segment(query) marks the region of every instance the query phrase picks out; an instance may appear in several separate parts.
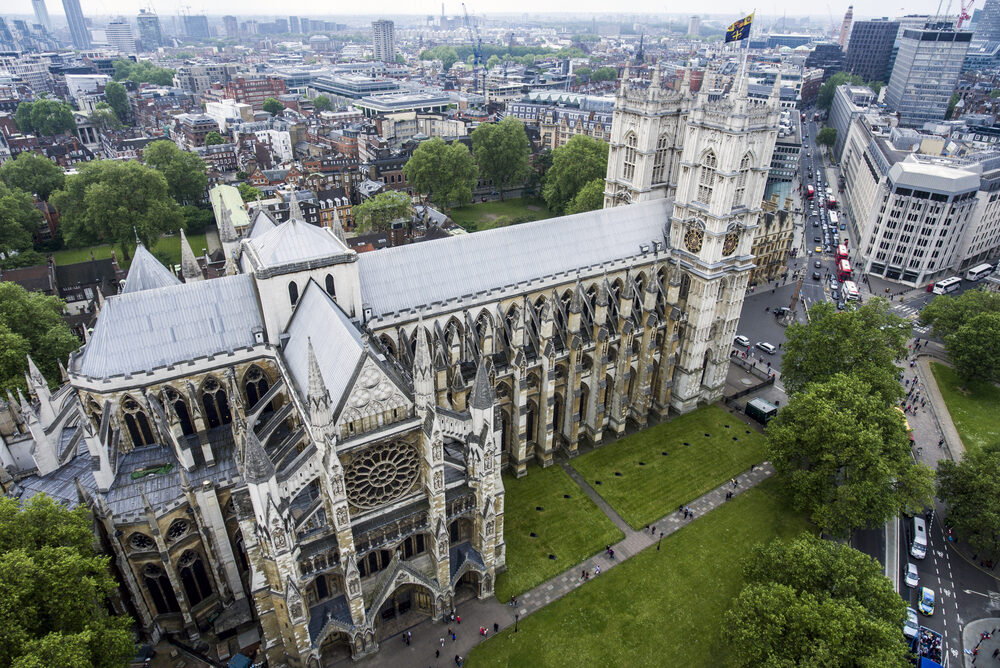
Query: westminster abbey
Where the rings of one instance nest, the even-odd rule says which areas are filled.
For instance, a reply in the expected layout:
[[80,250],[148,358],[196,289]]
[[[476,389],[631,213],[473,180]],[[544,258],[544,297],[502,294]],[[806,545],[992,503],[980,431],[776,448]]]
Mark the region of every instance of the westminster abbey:
[[226,214],[218,222],[230,269],[224,277],[204,281],[188,246],[183,248],[182,281],[140,246],[120,293],[106,300],[89,341],[67,362],[64,384],[54,391],[30,364],[29,395],[12,397],[0,408],[0,485],[22,500],[43,492],[69,504],[86,503],[120,586],[113,603],[153,642],[167,635],[194,647],[258,648],[271,666],[320,667],[337,658],[365,656],[414,615],[441,616],[466,596],[491,597],[496,575],[505,569],[503,470],[522,477],[532,461],[542,466],[613,439],[633,425],[719,399],[724,385],[730,349],[753,261],[750,251],[778,126],[778,85],[768,101],[748,101],[744,83],[691,93],[686,76],[669,88],[658,77],[631,80],[627,69],[616,97],[604,209],[357,255],[339,232],[306,224],[293,197],[289,221],[278,224],[261,210],[239,234]]

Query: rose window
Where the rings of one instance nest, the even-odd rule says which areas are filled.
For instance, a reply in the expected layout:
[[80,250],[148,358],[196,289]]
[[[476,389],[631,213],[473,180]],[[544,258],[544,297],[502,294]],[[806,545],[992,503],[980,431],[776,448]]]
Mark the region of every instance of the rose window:
[[172,542],[184,536],[188,532],[189,528],[188,524],[185,520],[179,519],[173,522],[169,527],[167,531],[167,536]]
[[154,544],[152,538],[142,533],[135,533],[130,536],[129,541],[132,548],[138,551],[143,551],[152,549]]
[[419,473],[419,459],[416,449],[412,446],[402,442],[379,444],[365,451],[345,468],[345,480],[348,498],[353,505],[362,509],[371,509],[395,500],[411,489]]

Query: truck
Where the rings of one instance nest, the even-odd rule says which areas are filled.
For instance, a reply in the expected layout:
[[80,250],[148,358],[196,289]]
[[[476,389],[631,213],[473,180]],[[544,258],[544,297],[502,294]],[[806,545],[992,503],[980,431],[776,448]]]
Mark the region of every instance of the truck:
[[765,426],[777,414],[778,410],[777,406],[761,398],[755,398],[747,403],[744,411],[747,416]]

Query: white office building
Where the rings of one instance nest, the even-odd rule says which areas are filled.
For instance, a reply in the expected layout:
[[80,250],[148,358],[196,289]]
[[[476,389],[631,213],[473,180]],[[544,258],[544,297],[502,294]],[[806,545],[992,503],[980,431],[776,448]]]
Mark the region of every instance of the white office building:
[[377,20],[372,23],[372,33],[374,53],[374,60],[386,63],[395,63],[396,53],[394,38],[394,22],[390,20]]
[[123,18],[120,17],[112,20],[108,23],[105,31],[107,42],[111,47],[124,54],[137,54],[136,41],[131,25]]

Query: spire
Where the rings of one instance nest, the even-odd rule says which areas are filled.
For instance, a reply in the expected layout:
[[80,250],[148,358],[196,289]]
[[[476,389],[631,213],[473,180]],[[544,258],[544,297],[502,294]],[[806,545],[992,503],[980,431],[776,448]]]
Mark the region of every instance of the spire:
[[417,338],[413,364],[415,379],[420,374],[430,372],[432,364],[426,328],[423,326],[422,317],[418,322],[416,334]]
[[203,280],[202,272],[197,260],[189,243],[183,228],[180,229],[181,251],[181,264],[182,276],[185,282],[193,282]]
[[583,294],[581,281],[578,276],[569,307],[569,313],[581,313],[582,311]]
[[231,216],[229,209],[224,200],[220,199],[220,214],[218,222],[217,220],[219,234],[221,242],[236,242],[238,238]]
[[265,482],[275,474],[275,467],[260,441],[251,425],[246,432],[243,462],[243,477],[246,482],[252,484],[259,484]]
[[620,87],[620,93],[625,94],[628,89],[628,81],[630,77],[630,72],[628,64],[626,64],[623,70]]
[[596,301],[596,306],[607,306],[609,302],[609,289],[607,280],[605,276],[599,289]]
[[30,355],[27,355],[28,367],[28,373],[26,376],[29,381],[29,387],[33,386],[38,386],[47,387],[46,380],[38,368]]
[[470,407],[474,410],[491,410],[495,403],[495,397],[493,388],[486,368],[485,357],[480,358],[470,398]]
[[61,360],[57,360],[59,372],[60,372],[60,377],[62,382],[68,382],[69,378],[68,373],[64,365]]
[[334,234],[341,243],[343,243],[346,248],[347,245],[346,238],[344,234],[344,230],[340,218],[338,209],[335,203],[333,210],[333,215],[332,226]]
[[332,422],[331,401],[313,345],[310,337],[307,341],[307,356],[308,380],[307,401],[310,419],[314,426],[320,429],[324,429]]
[[296,191],[294,187],[290,189],[289,200],[289,222],[294,220],[299,221],[304,221],[304,217],[296,195]]
[[652,71],[652,75],[651,84],[650,88],[654,90],[659,90],[661,87],[661,76],[660,65],[659,60],[657,60]]

